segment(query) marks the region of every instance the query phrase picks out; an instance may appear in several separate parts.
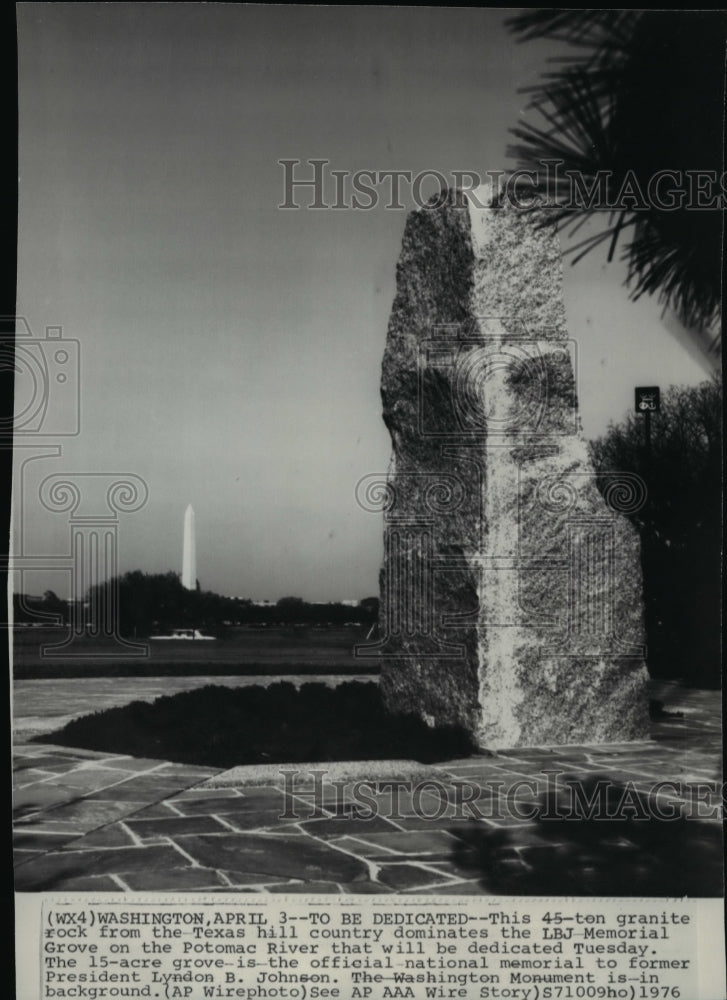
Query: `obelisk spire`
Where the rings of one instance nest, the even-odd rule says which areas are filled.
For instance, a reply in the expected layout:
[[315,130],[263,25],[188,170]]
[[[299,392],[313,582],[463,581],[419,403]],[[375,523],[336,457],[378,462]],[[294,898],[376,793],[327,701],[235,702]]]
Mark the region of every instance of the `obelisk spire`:
[[195,528],[195,514],[191,504],[186,508],[184,521],[183,565],[182,572],[182,585],[189,590],[196,590],[196,551]]

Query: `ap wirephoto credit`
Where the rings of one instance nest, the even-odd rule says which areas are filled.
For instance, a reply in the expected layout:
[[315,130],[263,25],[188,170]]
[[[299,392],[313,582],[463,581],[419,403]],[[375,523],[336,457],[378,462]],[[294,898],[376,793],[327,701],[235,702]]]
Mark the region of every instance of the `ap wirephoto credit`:
[[279,1000],[725,1000],[721,674],[722,464],[721,295],[725,177],[722,160],[727,16],[723,11],[95,3],[17,3],[19,203],[16,312],[2,318],[3,369],[13,375],[13,417],[2,432],[13,461],[6,631],[11,661],[16,1000],[206,999]]

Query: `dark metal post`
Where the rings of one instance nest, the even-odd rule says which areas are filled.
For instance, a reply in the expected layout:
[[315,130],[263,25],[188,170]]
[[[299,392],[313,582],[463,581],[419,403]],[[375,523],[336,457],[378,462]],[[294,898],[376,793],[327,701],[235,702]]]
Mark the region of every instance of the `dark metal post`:
[[660,411],[660,390],[658,386],[635,387],[635,413],[644,415],[644,467],[645,477],[648,481],[651,464],[651,414]]
[[645,414],[645,465],[647,472],[650,468],[651,460],[651,411],[646,409]]
[[660,391],[658,386],[651,386],[649,387],[635,387],[635,412],[638,414],[643,414],[645,418],[645,457],[647,465],[650,463],[651,451],[651,414],[660,410]]

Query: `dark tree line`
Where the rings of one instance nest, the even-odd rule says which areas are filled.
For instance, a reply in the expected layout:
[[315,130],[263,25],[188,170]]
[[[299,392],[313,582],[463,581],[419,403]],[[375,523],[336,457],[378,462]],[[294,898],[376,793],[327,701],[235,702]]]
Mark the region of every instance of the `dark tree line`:
[[651,415],[651,448],[646,448],[643,417],[633,414],[590,445],[597,471],[630,471],[643,477],[649,494],[645,505],[631,516],[641,535],[649,671],[654,677],[682,678],[695,686],[716,686],[720,685],[722,458],[722,396],[720,383],[713,379],[694,388],[675,387],[665,392],[660,411]]
[[21,624],[43,624],[50,625],[67,623],[69,619],[69,606],[68,602],[60,598],[51,590],[46,590],[43,595],[30,595],[18,593],[13,594],[13,622]]
[[[103,606],[108,602],[110,589],[115,589],[118,596],[119,629],[123,636],[144,636],[174,628],[192,628],[217,629],[240,625],[297,625],[322,626],[352,624],[371,625],[378,617],[378,598],[366,598],[354,607],[337,603],[309,603],[298,597],[283,597],[274,604],[258,606],[249,599],[226,597],[210,591],[185,589],[176,573],[148,574],[135,570],[92,588],[87,597],[91,605]],[[41,598],[14,594],[15,623],[67,624],[70,620],[70,605],[48,590]]]

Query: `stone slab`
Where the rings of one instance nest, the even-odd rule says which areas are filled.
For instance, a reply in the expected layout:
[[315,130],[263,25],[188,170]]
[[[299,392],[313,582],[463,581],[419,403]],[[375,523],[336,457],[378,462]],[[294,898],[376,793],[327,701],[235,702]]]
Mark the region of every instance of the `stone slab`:
[[359,483],[362,507],[383,510],[385,534],[378,641],[359,648],[359,655],[381,658],[381,695],[392,712],[414,713],[431,726],[459,726],[481,747],[491,749],[639,739],[648,733],[647,673],[643,660],[644,638],[639,538],[625,514],[636,511],[647,495],[638,477],[596,475],[579,424],[571,350],[565,325],[560,246],[546,215],[520,211],[496,197],[482,207],[455,189],[408,216],[397,268],[397,290],[390,317],[381,378],[382,413],[392,439],[392,458],[386,478],[366,477]]
[[399,828],[391,821],[382,816],[375,816],[365,819],[359,817],[354,814],[342,814],[333,818],[328,818],[309,820],[300,823],[301,829],[313,836],[325,837],[359,836],[381,832],[396,832]]
[[157,869],[170,869],[190,867],[189,859],[170,846],[151,846],[88,851],[72,851],[47,853],[20,866],[16,872],[16,888],[20,891],[52,890],[63,880],[67,881],[78,876],[119,874]]
[[433,885],[447,883],[451,881],[445,874],[430,870],[411,864],[398,863],[382,865],[378,871],[378,881],[391,889],[408,891],[426,885]]
[[396,779],[424,778],[431,775],[432,769],[414,760],[400,759],[396,760],[367,760],[324,762],[290,763],[270,765],[246,765],[232,768],[217,774],[206,781],[204,786],[213,788],[234,787],[242,788],[259,784],[283,783],[283,772],[294,772],[295,776],[288,779],[297,786],[303,787],[307,778],[312,782],[312,772],[319,771],[325,774],[327,782],[342,780],[367,780],[374,773],[379,780]]
[[199,867],[175,868],[144,871],[125,872],[121,879],[130,891],[200,891],[210,888],[216,888],[227,884],[216,871]]
[[201,816],[173,818],[149,819],[127,819],[124,824],[132,834],[142,840],[161,838],[170,838],[185,837],[192,834],[207,833],[220,833],[225,831],[225,826],[212,816],[202,815]]
[[359,861],[313,840],[275,835],[247,834],[243,833],[238,835],[202,835],[185,839],[185,851],[203,865],[221,870],[245,871],[310,880],[328,879],[350,881],[367,876],[367,868]]

